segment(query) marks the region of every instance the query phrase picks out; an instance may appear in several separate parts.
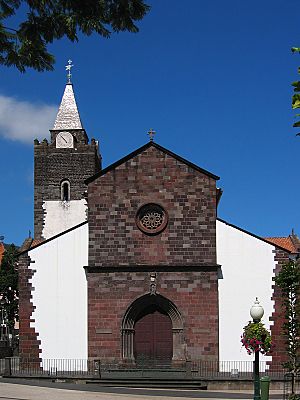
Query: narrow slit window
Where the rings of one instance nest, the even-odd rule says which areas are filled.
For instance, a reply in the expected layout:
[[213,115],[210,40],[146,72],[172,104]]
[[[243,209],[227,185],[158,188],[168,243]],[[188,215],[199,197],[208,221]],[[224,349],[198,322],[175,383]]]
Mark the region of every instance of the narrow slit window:
[[61,184],[61,200],[64,201],[70,201],[70,185],[69,181],[63,181]]

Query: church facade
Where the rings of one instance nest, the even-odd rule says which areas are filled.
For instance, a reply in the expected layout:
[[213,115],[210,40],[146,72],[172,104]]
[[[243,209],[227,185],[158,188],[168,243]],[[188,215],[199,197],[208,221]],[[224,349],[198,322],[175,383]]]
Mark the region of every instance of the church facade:
[[[90,142],[82,125],[76,103],[72,84],[67,83],[49,143],[35,141],[35,192],[34,197],[35,239],[39,240],[38,244],[22,252],[19,262],[20,284],[20,357],[35,359],[99,359],[105,362],[134,363],[140,358],[161,359],[174,363],[187,360],[249,360],[248,356],[241,350],[240,337],[243,327],[249,320],[249,309],[257,296],[265,310],[264,323],[273,330],[273,338],[280,343],[280,329],[282,318],[276,292],[273,285],[273,277],[282,264],[289,259],[290,251],[217,218],[217,208],[222,192],[217,187],[218,176],[197,166],[151,140],[144,145],[115,163],[102,170],[98,144],[93,138]],[[283,346],[279,345],[273,354],[273,360],[280,361],[284,355]]]

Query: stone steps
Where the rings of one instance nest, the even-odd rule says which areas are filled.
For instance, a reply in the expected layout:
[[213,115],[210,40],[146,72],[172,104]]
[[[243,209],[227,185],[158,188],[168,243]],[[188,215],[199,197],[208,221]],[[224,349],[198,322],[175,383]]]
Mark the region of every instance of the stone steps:
[[122,387],[147,388],[161,388],[178,389],[180,388],[198,390],[207,390],[207,385],[203,381],[196,379],[177,379],[171,378],[167,379],[165,378],[161,379],[157,378],[119,378],[112,378],[110,379],[100,379],[86,380],[86,384],[90,384],[102,386],[113,387],[119,386]]

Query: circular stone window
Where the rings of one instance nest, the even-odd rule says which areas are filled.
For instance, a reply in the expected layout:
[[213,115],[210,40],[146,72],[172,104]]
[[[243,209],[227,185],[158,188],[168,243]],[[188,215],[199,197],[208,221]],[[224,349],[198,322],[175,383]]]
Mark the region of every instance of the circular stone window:
[[143,232],[147,234],[154,235],[159,233],[163,231],[166,226],[168,221],[168,217],[167,213],[159,204],[150,203],[143,206],[138,210],[136,218],[136,222],[139,229]]

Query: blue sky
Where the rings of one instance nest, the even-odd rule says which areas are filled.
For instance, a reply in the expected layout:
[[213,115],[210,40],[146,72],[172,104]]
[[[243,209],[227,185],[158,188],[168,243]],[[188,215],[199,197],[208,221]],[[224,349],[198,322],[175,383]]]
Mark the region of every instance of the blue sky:
[[1,210],[0,235],[5,235],[5,241],[20,244],[33,228],[33,141],[35,137],[48,139],[66,82],[65,65],[70,57],[73,61],[73,84],[82,121],[88,135],[100,141],[103,164],[107,166],[148,141],[146,133],[151,127],[157,131],[155,140],[163,146],[221,177],[218,184],[224,191],[218,213],[221,218],[261,236],[287,236],[293,227],[300,237],[300,188],[298,184],[300,139],[292,127],[295,113],[291,109],[292,81],[297,79],[297,68],[300,64],[300,55],[292,55],[290,47],[300,45],[299,0],[255,0],[250,3],[237,0],[205,0],[175,1],[148,0],[153,9],[139,25],[139,34],[119,33],[107,40],[96,36],[84,37],[76,44],[61,39],[50,46],[50,50],[56,57],[55,72],[40,73],[30,70],[23,75],[15,69],[0,66],[0,158]]

